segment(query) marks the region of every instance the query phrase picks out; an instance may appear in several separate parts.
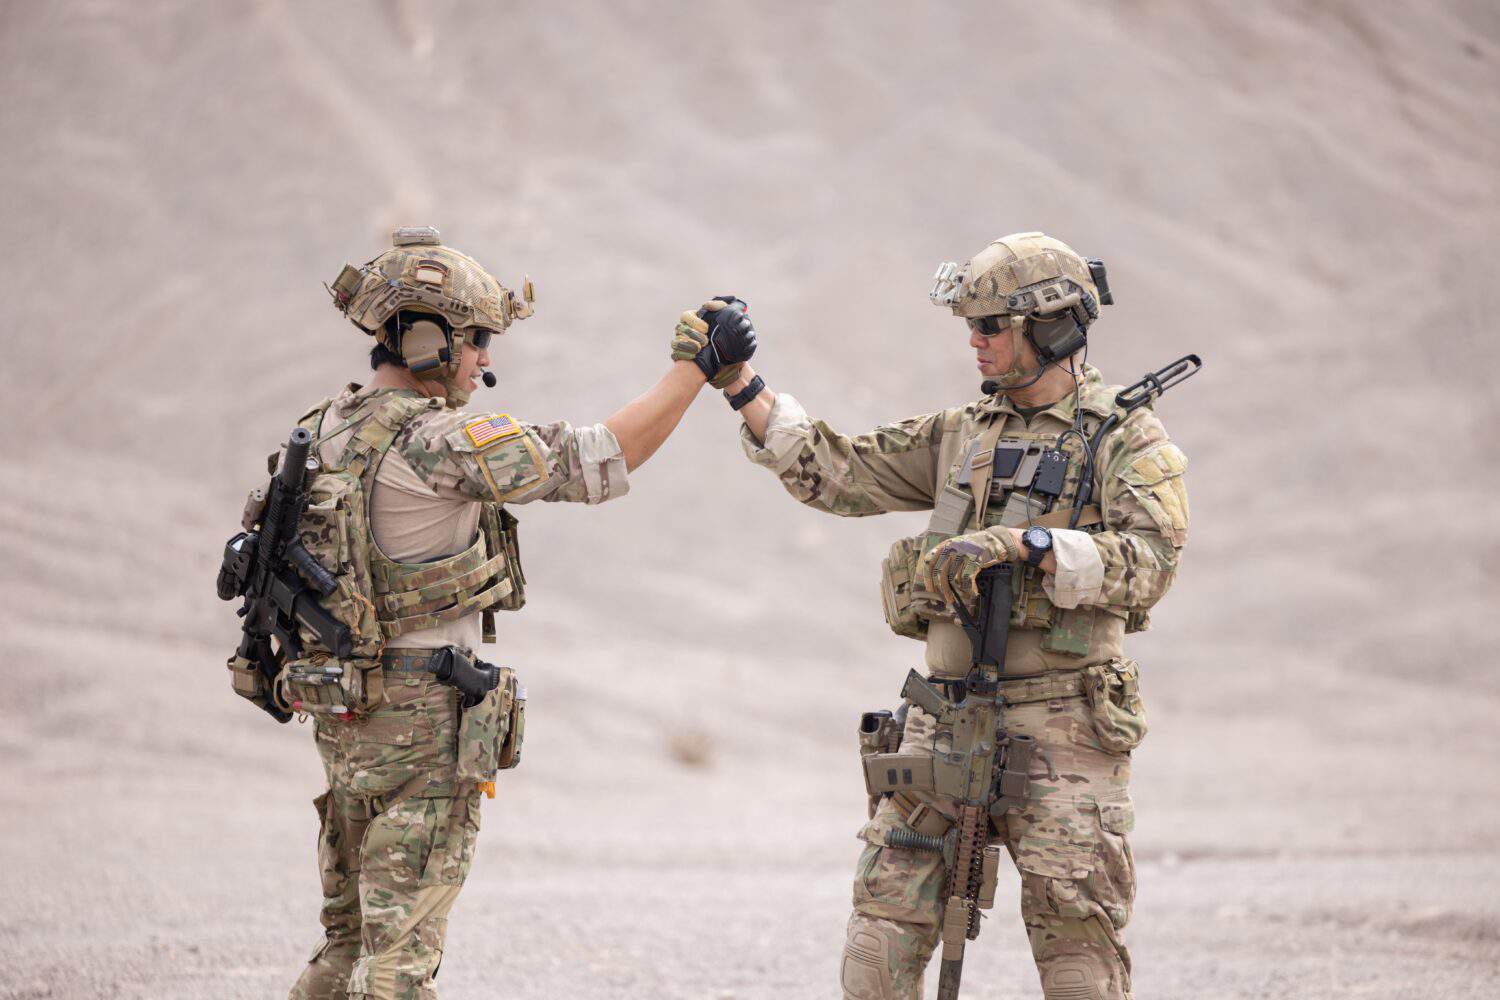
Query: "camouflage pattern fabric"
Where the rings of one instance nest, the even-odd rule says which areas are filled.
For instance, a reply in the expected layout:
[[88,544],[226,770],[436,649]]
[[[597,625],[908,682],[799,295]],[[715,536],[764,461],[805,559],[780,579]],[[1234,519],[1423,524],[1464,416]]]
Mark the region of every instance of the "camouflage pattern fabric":
[[[1102,565],[1102,582],[1089,593],[1069,594],[1069,607],[1087,608],[1088,614],[1059,615],[1050,595],[1052,583],[1039,569],[1027,567],[1018,575],[1013,622],[1026,627],[1012,631],[1012,646],[1036,645],[1024,631],[1058,627],[1038,659],[1010,658],[1027,669],[1074,668],[1120,655],[1123,630],[1143,630],[1149,623],[1147,613],[1171,585],[1187,535],[1188,507],[1184,476],[1187,461],[1148,406],[1133,412],[1102,441],[1096,456],[1094,501],[1100,505],[1104,523],[1088,535]],[[972,443],[996,421],[1050,442],[1073,424],[1075,408],[1081,406],[1087,419],[1098,422],[1110,415],[1118,387],[1106,385],[1096,368],[1083,365],[1078,395],[1071,394],[1026,421],[1003,395],[994,395],[957,407],[888,424],[856,437],[840,434],[823,421],[811,419],[791,394],[777,393],[763,444],[742,427],[742,446],[749,460],[773,471],[791,496],[809,507],[842,516],[864,516],[896,511],[931,510],[952,481]],[[1071,458],[1060,507],[1078,490],[1084,464],[1081,446],[1072,437],[1062,445]],[[1003,502],[993,501],[980,525],[976,505],[971,521],[959,530],[988,530],[1000,520]],[[929,665],[941,670],[930,649]]]
[[928,591],[935,592],[950,606],[961,600],[968,607],[972,607],[978,596],[978,576],[985,569],[1008,561],[1019,562],[1025,555],[1009,535],[990,531],[977,531],[945,540],[930,551],[920,565],[922,586]]
[[[398,453],[436,494],[451,500],[492,501],[518,505],[536,500],[598,503],[624,496],[629,490],[623,453],[612,432],[604,424],[574,426],[563,420],[543,425],[521,421],[506,413],[430,409],[405,422],[390,449]],[[344,420],[371,397],[393,394],[422,399],[409,389],[369,388],[351,383],[332,400],[331,411]]]
[[[625,495],[628,489],[623,453],[611,432],[603,424],[576,428],[563,421],[547,424],[520,423],[502,413],[472,413],[445,410],[425,413],[405,424],[393,446],[425,482],[441,495],[521,505],[536,500],[599,503]],[[507,421],[515,428],[479,445],[487,430],[470,433],[485,424],[504,426]]]
[[[1075,406],[1073,393],[1034,417],[1027,426],[1004,396],[990,396],[964,406],[899,421],[857,436],[841,435],[821,420],[811,420],[788,393],[778,393],[763,445],[742,427],[742,445],[750,460],[775,472],[788,492],[801,503],[839,516],[864,516],[888,512],[932,509],[950,471],[991,420],[1006,416],[1035,433],[1054,437],[1072,425]],[[1187,537],[1188,505],[1183,477],[1187,461],[1148,406],[1134,412],[1102,442],[1096,460],[1096,498],[1103,511],[1106,530],[1093,535],[1106,569],[1105,584],[1087,603],[1119,611],[1149,608],[1168,588]],[[1096,368],[1084,364],[1081,376],[1083,407],[1099,416],[1109,414],[1117,387],[1106,386]],[[1082,463],[1073,457],[1065,497],[1076,489]],[[1069,440],[1064,449],[1077,450],[1076,441]]]
[[[468,873],[479,828],[479,801],[475,782],[458,780],[458,694],[426,674],[377,668],[385,698],[374,710],[351,721],[316,716],[317,741],[329,787],[317,801],[325,934],[292,994],[292,998],[435,998],[432,979],[441,957],[448,913]],[[483,546],[400,565],[383,579],[384,614],[422,612],[431,603],[479,588],[459,624],[479,618],[496,580],[512,580],[515,590],[493,596],[498,608],[519,608],[521,569],[511,518],[496,505],[542,500],[599,503],[629,491],[620,444],[606,427],[523,423],[503,413],[477,414],[427,407],[403,423],[391,447],[435,496],[420,495],[401,512],[408,521],[441,520],[452,506],[488,505],[469,522],[493,538]],[[394,394],[423,399],[406,389],[366,389],[352,384],[332,402],[332,415],[345,421],[373,397]],[[398,652],[425,657],[431,650],[405,647],[416,635],[406,634]],[[342,447],[343,439],[331,434],[323,448]],[[470,756],[495,757],[470,744]],[[351,539],[348,544],[374,546],[371,539]]]
[[456,785],[458,695],[426,674],[386,673],[387,703],[361,722],[318,721],[317,739],[330,789],[314,801],[320,818],[318,853],[324,899],[321,917],[325,933],[291,995],[292,1000],[342,1000],[346,997],[388,1000],[429,1000],[437,995],[431,981],[442,955],[447,916],[469,871],[480,822],[479,796],[473,785]]
[[[1147,612],[1171,586],[1187,536],[1186,460],[1148,406],[1129,415],[1102,440],[1096,456],[1093,493],[1103,521],[1087,531],[1055,530],[1059,562],[1085,554],[1095,570],[1059,581],[1031,566],[1018,571],[1006,673],[1082,678],[1082,694],[1007,706],[1004,727],[1039,741],[1028,797],[994,832],[1022,874],[1020,907],[1046,996],[1060,1000],[1120,1000],[1130,997],[1130,957],[1120,936],[1129,919],[1136,881],[1127,836],[1134,822],[1128,787],[1130,753],[1146,732],[1136,664],[1122,657],[1123,633],[1147,627]],[[993,536],[974,563],[1016,555],[998,540],[1008,495],[983,500],[963,490],[958,474],[977,438],[997,430],[1051,443],[1078,418],[1095,428],[1114,412],[1114,393],[1095,368],[1082,366],[1079,390],[1027,419],[1002,395],[881,426],[865,435],[847,436],[808,416],[792,396],[778,392],[763,442],[742,430],[746,457],[776,473],[790,496],[813,508],[845,517],[934,508],[962,498],[946,535],[927,533],[901,549],[903,561],[953,535],[977,543],[976,533]],[[946,877],[941,856],[886,846],[885,837],[909,818],[893,799],[885,799],[860,835],[867,845],[859,862],[842,972],[844,995],[852,1000],[920,998],[923,973],[938,941]],[[898,633],[926,638],[928,667],[936,674],[962,677],[970,665],[970,642],[952,622],[922,611],[921,600],[912,604],[931,626],[925,630],[900,619]],[[931,750],[937,724],[918,707],[910,706],[900,752]],[[1080,489],[1085,462],[1075,434],[1062,444],[1070,459],[1059,509]],[[952,819],[956,803],[918,792],[914,797]]]
[[[1133,807],[1128,792],[1130,754],[1106,749],[1095,730],[1094,716],[1084,698],[1074,697],[1012,706],[1004,712],[1008,731],[1035,737],[1039,746],[1026,803],[1010,811],[991,841],[1005,845],[1021,876],[1020,909],[1046,996],[1096,1000],[1125,1000],[1130,997],[1130,956],[1121,938],[1135,895],[1135,874],[1127,836],[1133,825]],[[945,883],[942,856],[885,845],[887,834],[906,825],[895,800],[886,798],[859,835],[867,843],[857,866],[842,978],[845,996],[853,1000],[920,1000],[925,969],[939,941]],[[931,717],[914,705],[909,711],[901,747],[903,754],[931,748],[939,729]],[[925,793],[912,795],[951,819],[957,803]],[[873,953],[881,958],[879,966],[868,959]]]

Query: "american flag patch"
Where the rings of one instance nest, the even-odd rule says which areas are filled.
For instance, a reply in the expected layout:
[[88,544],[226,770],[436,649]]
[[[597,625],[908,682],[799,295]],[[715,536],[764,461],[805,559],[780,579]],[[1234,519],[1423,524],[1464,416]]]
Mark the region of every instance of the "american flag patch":
[[472,421],[465,425],[465,431],[475,447],[483,447],[495,441],[504,439],[522,433],[522,427],[507,414],[502,413]]

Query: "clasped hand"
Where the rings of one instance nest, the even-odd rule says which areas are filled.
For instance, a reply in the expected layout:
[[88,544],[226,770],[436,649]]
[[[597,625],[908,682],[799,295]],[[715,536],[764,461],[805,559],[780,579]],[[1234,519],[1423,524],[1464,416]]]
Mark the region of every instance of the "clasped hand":
[[996,528],[972,532],[947,539],[936,546],[923,557],[919,566],[922,587],[932,593],[937,593],[949,607],[956,608],[961,600],[965,608],[973,608],[979,597],[978,576],[985,569],[1006,562],[1022,561],[1023,555],[1009,528]]
[[675,329],[671,347],[673,361],[692,361],[701,369],[711,385],[722,389],[737,380],[744,362],[752,357],[756,348],[756,335],[748,314],[748,305],[731,294],[714,297],[697,310],[683,313]]

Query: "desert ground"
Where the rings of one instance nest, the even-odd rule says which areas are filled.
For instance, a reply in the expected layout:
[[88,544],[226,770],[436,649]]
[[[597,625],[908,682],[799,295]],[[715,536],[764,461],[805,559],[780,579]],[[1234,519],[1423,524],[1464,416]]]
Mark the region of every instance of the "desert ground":
[[[977,396],[964,330],[926,300],[933,268],[1008,232],[1043,228],[1109,263],[1117,300],[1093,331],[1090,360],[1121,384],[1192,350],[1206,367],[1157,406],[1191,463],[1192,533],[1178,582],[1129,649],[1142,662],[1151,733],[1134,761],[1140,895],[1129,932],[1141,1000],[1471,998],[1500,993],[1500,675],[1492,643],[1500,606],[1494,281],[1500,266],[1500,9],[1489,3],[750,4],[12,3],[0,5],[4,332],[0,342],[0,998],[266,998],[284,995],[319,936],[313,799],[323,780],[307,724],[279,727],[231,693],[224,667],[237,621],[212,592],[220,551],[265,460],[305,407],[363,373],[368,342],[331,308],[321,283],[381,250],[393,225],[431,224],[509,283],[533,276],[538,310],[494,349],[500,385],[473,402],[534,421],[598,422],[660,375],[677,313],[725,290],[751,302],[767,382],[848,433]],[[618,504],[520,508],[530,598],[487,657],[517,667],[530,689],[525,760],[486,805],[475,867],[456,907],[438,985],[444,998],[836,998],[837,969],[864,801],[853,731],[860,711],[890,706],[921,648],[885,630],[875,582],[887,544],[924,524],[923,514],[841,521],[798,506],[739,453],[735,417],[710,391]],[[1009,1000],[1039,996],[1008,876],[966,967],[964,997]]]

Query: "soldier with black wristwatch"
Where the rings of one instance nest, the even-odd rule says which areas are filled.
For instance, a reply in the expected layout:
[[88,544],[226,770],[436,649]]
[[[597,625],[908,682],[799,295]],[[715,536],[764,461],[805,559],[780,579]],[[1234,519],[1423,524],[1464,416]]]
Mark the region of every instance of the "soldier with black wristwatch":
[[[1146,731],[1136,663],[1123,655],[1123,636],[1148,627],[1149,611],[1171,585],[1187,535],[1186,461],[1148,405],[1127,406],[1084,357],[1090,327],[1111,300],[1104,265],[1039,232],[997,239],[967,263],[939,267],[931,299],[963,319],[984,386],[982,398],[850,437],[809,416],[790,394],[772,392],[747,363],[725,394],[743,419],[742,444],[750,460],[773,471],[796,501],[844,517],[923,509],[933,512],[924,533],[897,541],[882,568],[884,615],[895,633],[925,643],[925,663],[899,712],[866,713],[860,741],[868,760],[902,760],[906,766],[865,768],[873,812],[864,827],[841,973],[842,993],[851,1000],[920,999],[924,970],[939,942],[961,944],[965,931],[950,915],[958,803],[973,791],[955,787],[953,760],[967,744],[1029,736],[1036,748],[1018,794],[992,797],[983,856],[968,853],[984,876],[977,907],[993,904],[996,859],[1007,852],[1022,875],[1020,906],[1045,996],[1057,1000],[1120,1000],[1131,996],[1129,955],[1122,937],[1135,893],[1135,873],[1127,840],[1135,818],[1128,788],[1132,751]],[[974,608],[982,571],[1009,563],[1013,599],[996,695],[1005,734],[962,733],[954,726],[974,653],[955,608]]]

